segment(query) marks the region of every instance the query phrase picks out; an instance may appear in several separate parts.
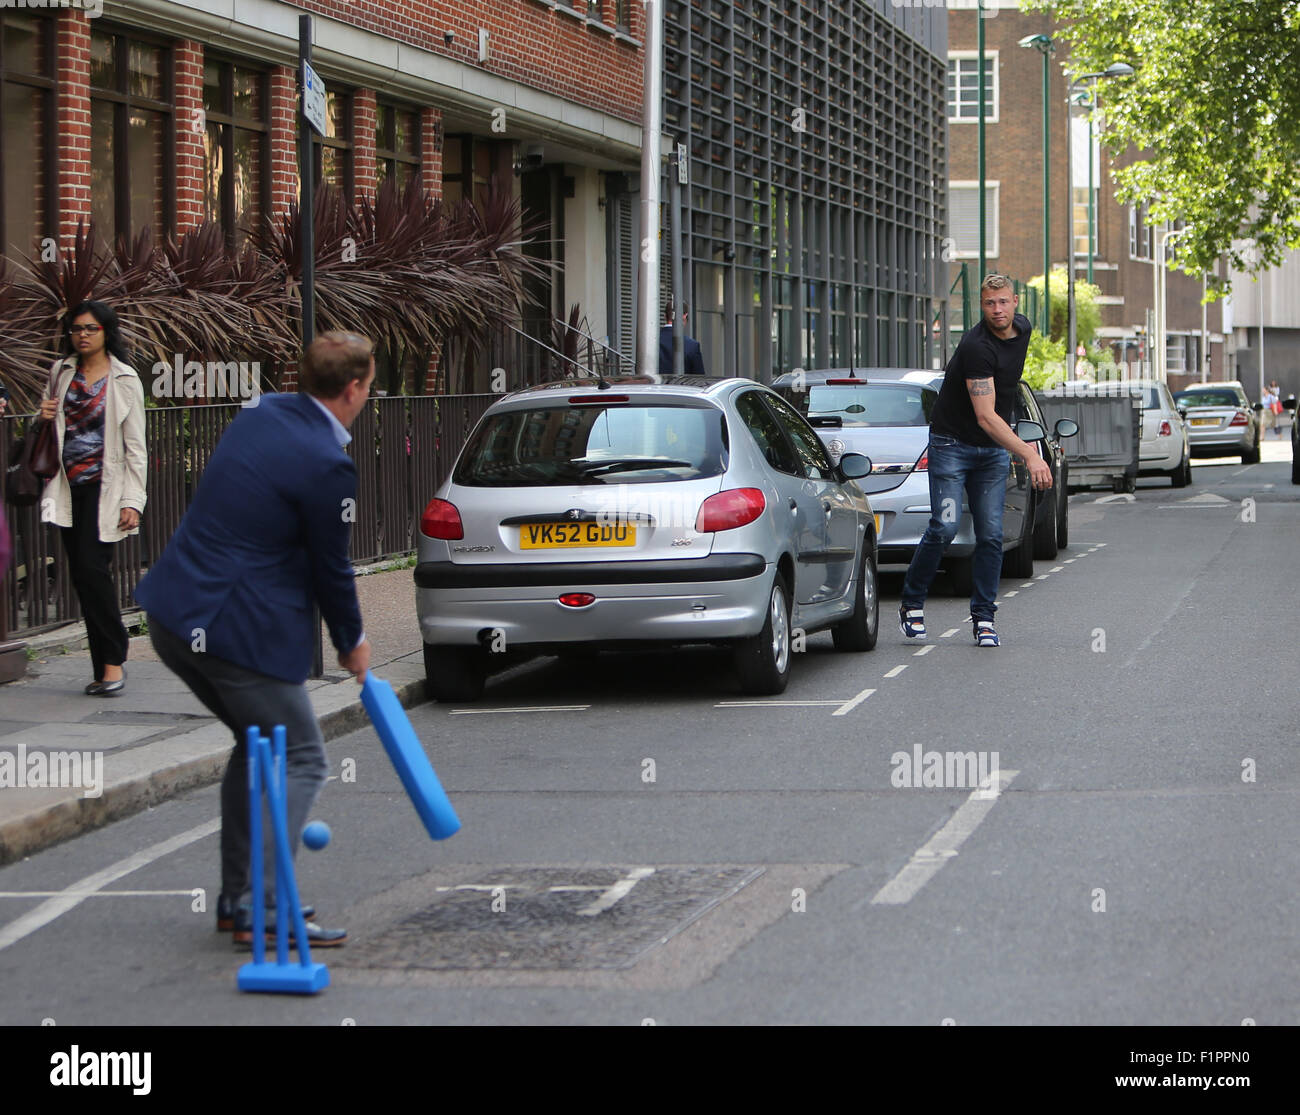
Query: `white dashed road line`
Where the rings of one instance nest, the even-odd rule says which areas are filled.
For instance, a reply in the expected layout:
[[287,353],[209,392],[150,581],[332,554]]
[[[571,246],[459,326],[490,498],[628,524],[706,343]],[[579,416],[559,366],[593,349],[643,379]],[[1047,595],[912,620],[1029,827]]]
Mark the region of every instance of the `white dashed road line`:
[[526,713],[572,711],[584,711],[590,709],[590,704],[577,705],[522,707],[512,707],[473,709],[452,709],[450,715],[472,715],[502,713]]
[[595,916],[610,908],[631,891],[638,881],[655,873],[655,867],[638,867],[633,869],[625,876],[608,889],[602,896],[589,905],[577,911],[578,916]]
[[960,629],[958,628],[953,628],[944,632],[940,637],[943,638],[949,638],[957,634]]
[[934,649],[934,645],[930,644],[922,647],[915,651],[913,656],[920,657],[918,656],[923,656],[929,653]]
[[1010,783],[1019,771],[1001,770],[996,775],[997,787],[982,787],[974,790],[943,827],[915,853],[898,874],[881,888],[871,900],[871,904],[901,905],[907,903],[952,858],[956,857],[960,847],[975,830],[995,804],[998,796]]
[[1003,595],[1008,599],[1017,595],[1019,590],[1010,590]]
[[837,716],[842,716],[846,715],[873,694],[876,690],[872,687],[864,690],[848,701],[843,703],[832,715]]
[[883,675],[885,679],[896,677],[902,673],[907,667],[905,664],[894,667]]
[[753,700],[751,701],[729,701],[715,703],[714,708],[788,707],[824,707],[839,706],[842,702],[835,700]]

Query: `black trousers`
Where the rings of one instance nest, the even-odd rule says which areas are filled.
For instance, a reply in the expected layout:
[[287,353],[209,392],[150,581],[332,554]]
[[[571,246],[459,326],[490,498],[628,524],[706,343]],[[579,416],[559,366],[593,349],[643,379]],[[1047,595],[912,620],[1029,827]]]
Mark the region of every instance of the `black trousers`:
[[100,541],[98,529],[99,482],[71,486],[72,526],[60,530],[68,562],[71,579],[79,600],[86,626],[95,680],[102,680],[105,666],[124,664],[128,651],[128,635],[122,622],[111,570],[113,544]]

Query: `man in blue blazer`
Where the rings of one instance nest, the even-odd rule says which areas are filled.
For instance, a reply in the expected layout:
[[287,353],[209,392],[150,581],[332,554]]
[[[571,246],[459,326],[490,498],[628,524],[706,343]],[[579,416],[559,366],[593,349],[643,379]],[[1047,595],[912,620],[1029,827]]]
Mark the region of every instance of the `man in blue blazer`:
[[[685,334],[688,323],[688,307],[683,303],[682,312],[684,374],[702,376],[706,375],[702,358],[702,350],[698,341]],[[670,302],[665,308],[665,323],[661,329],[659,348],[659,375],[664,376],[673,375],[673,307]]]
[[[304,683],[311,670],[315,641],[313,603],[319,607],[342,666],[363,682],[371,651],[364,634],[349,555],[350,523],[355,520],[356,470],[344,447],[351,441],[347,429],[364,407],[375,372],[371,342],[354,334],[330,331],[309,345],[301,367],[299,393],[267,395],[238,415],[219,441],[184,519],[156,564],[137,586],[136,599],[147,610],[151,639],[159,657],[234,734],[235,746],[222,783],[222,887],[218,905],[218,930],[233,929],[237,945],[251,943],[249,805],[246,728],[255,724],[267,735],[275,724],[287,727],[287,825],[293,851],[327,774],[323,741]],[[342,945],[347,932],[307,925],[312,946]]]

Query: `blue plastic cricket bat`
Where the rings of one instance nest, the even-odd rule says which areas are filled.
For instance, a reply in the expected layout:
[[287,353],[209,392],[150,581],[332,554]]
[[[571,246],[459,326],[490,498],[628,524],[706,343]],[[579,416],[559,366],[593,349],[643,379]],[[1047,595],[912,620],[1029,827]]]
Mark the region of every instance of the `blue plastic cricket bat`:
[[419,742],[407,716],[390,684],[368,671],[361,694],[363,704],[415,808],[431,837],[436,840],[446,839],[460,830],[461,823]]

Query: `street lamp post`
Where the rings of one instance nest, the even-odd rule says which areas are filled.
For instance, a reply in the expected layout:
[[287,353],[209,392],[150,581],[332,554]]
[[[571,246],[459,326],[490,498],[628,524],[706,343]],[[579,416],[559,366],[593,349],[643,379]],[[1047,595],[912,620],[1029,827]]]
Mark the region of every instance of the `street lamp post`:
[[1055,43],[1049,35],[1040,33],[1023,38],[1018,42],[1021,47],[1037,49],[1042,54],[1043,110],[1043,274],[1044,280],[1042,304],[1041,328],[1044,338],[1049,337],[1051,328],[1050,265],[1051,261],[1050,246],[1050,84],[1049,57],[1055,54]]
[[1155,338],[1153,339],[1156,377],[1160,382],[1167,382],[1167,353],[1166,336],[1167,296],[1167,269],[1165,265],[1165,252],[1169,241],[1185,233],[1187,228],[1173,230],[1167,229],[1158,230],[1156,236],[1156,258],[1154,262],[1156,286],[1153,292],[1155,308]]
[[[1066,172],[1069,207],[1067,211],[1067,228],[1069,236],[1069,246],[1067,270],[1067,314],[1068,322],[1067,379],[1074,379],[1077,341],[1077,321],[1075,297],[1075,249],[1072,162],[1073,131],[1072,126],[1073,108],[1077,87],[1087,81],[1095,82],[1102,79],[1130,76],[1135,72],[1132,66],[1123,62],[1114,62],[1102,72],[1083,74],[1070,78],[1067,84],[1067,168]],[[1089,124],[1089,146],[1091,149],[1091,118]],[[1088,189],[1091,195],[1091,160]],[[1089,235],[1091,240],[1091,210]],[[1088,248],[1091,254],[1091,241]]]

